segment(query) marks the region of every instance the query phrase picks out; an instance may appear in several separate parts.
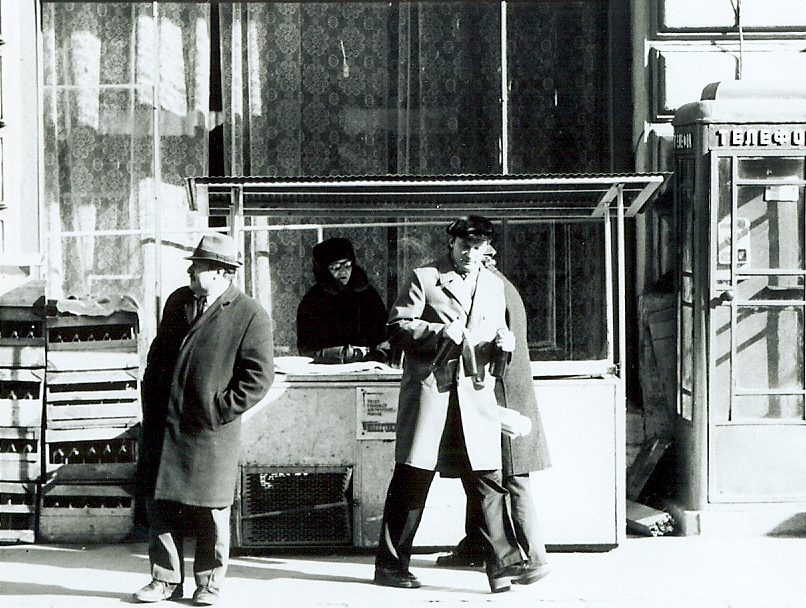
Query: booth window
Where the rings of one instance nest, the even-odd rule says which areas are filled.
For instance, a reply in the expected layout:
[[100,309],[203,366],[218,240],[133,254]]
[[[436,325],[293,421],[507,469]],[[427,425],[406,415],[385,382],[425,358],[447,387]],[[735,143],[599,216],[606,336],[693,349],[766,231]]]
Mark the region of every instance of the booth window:
[[315,243],[335,236],[352,240],[358,261],[391,307],[410,271],[448,253],[447,224],[458,216],[475,213],[489,217],[499,227],[494,242],[498,267],[520,291],[529,320],[528,342],[535,375],[596,375],[617,373],[625,360],[624,348],[626,272],[623,246],[625,219],[640,213],[665,181],[664,174],[593,175],[449,176],[428,177],[400,176],[324,178],[230,177],[197,176],[187,179],[192,208],[212,218],[223,218],[235,238],[244,243],[245,263],[241,276],[245,289],[272,311],[276,355],[295,355],[296,309],[306,291],[314,282],[310,256]]
[[732,397],[717,395],[712,398],[712,415],[721,422],[741,423],[750,420],[779,420],[802,421],[806,410],[806,361],[803,338],[806,321],[806,268],[804,232],[805,225],[806,159],[801,155],[783,156],[726,155],[717,158],[719,189],[715,222],[717,234],[714,289],[717,294],[729,293],[735,311],[726,305],[715,306],[712,315],[715,332],[714,348],[716,355],[714,374],[718,379],[732,378]]

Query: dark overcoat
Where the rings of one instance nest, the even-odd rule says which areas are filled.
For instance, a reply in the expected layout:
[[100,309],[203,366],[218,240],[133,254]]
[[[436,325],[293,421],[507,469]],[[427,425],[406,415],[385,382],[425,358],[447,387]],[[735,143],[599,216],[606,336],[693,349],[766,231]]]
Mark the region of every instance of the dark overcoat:
[[494,389],[495,379],[489,373],[488,366],[493,354],[493,345],[498,329],[506,329],[504,292],[502,280],[487,269],[481,269],[474,295],[454,268],[448,255],[436,261],[413,271],[402,286],[389,318],[390,335],[405,352],[404,367],[399,398],[396,434],[396,462],[427,470],[449,470],[454,464],[443,441],[448,417],[449,391],[435,379],[435,371],[431,367],[444,327],[457,319],[466,320],[472,347],[478,364],[479,376],[477,381],[464,375],[459,365],[457,387],[461,423],[468,459],[473,470],[498,470],[501,466],[501,432]]
[[348,286],[343,287],[325,270],[315,269],[316,283],[306,292],[297,309],[297,343],[299,354],[306,356],[312,356],[321,349],[345,345],[375,347],[386,339],[387,309],[377,290],[371,285],[366,273],[360,266],[354,265]]
[[212,305],[196,323],[191,325],[194,292],[185,286],[169,296],[157,334],[150,348],[142,385],[143,417],[143,439],[138,471],[139,488],[152,497],[203,507],[220,508],[232,505],[237,475],[240,447],[241,415],[266,395],[274,379],[272,320],[260,304],[231,285]]
[[545,469],[551,466],[550,456],[535,393],[528,346],[527,327],[528,319],[522,299],[518,291],[510,281],[494,268],[491,270],[504,281],[508,325],[516,337],[516,345],[503,379],[496,387],[496,393],[500,404],[516,411],[530,418],[532,422],[532,431],[527,435],[515,438],[510,438],[502,433],[502,469],[504,476],[525,474]]

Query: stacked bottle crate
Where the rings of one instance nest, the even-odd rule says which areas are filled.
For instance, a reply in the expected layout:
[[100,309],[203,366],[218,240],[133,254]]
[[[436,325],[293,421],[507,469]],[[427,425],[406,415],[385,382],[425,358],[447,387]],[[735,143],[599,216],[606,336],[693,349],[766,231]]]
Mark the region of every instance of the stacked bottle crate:
[[0,296],[0,542],[33,542],[35,538],[37,503],[40,489],[43,445],[42,439],[43,383],[45,372],[45,308],[44,283],[33,281]]
[[117,311],[105,317],[58,314],[47,317],[47,372],[45,378],[45,431],[44,476],[39,517],[39,539],[55,542],[119,541],[132,531],[134,511],[132,485],[137,455],[139,424],[141,413],[139,395],[138,317],[136,312]]

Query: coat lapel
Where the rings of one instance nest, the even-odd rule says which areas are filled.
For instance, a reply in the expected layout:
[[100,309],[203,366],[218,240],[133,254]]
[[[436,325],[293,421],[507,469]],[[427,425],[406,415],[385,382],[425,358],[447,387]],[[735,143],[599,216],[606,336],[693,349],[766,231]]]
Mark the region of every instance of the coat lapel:
[[195,317],[196,307],[195,302],[195,298],[192,298],[189,302],[184,305],[184,309],[187,321],[189,325],[193,324]]
[[[229,305],[237,296],[238,292],[234,285],[230,284],[223,294],[217,299],[197,322],[192,325],[189,333],[195,333],[199,327],[203,326],[209,323],[222,313],[223,307]],[[192,301],[189,306],[193,311],[195,307]]]
[[465,316],[469,316],[472,306],[472,294],[470,289],[465,283],[462,278],[456,271],[447,257],[442,259],[439,265],[439,272],[438,285],[458,303],[462,310]]

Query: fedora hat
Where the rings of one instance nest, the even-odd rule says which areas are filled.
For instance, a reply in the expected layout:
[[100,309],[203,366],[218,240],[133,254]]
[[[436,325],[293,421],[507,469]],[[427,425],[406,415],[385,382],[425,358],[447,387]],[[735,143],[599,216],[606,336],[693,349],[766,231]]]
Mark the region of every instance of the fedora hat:
[[203,260],[234,268],[240,267],[242,264],[238,259],[238,253],[235,241],[229,236],[217,233],[203,236],[192,255],[185,258],[191,260]]

